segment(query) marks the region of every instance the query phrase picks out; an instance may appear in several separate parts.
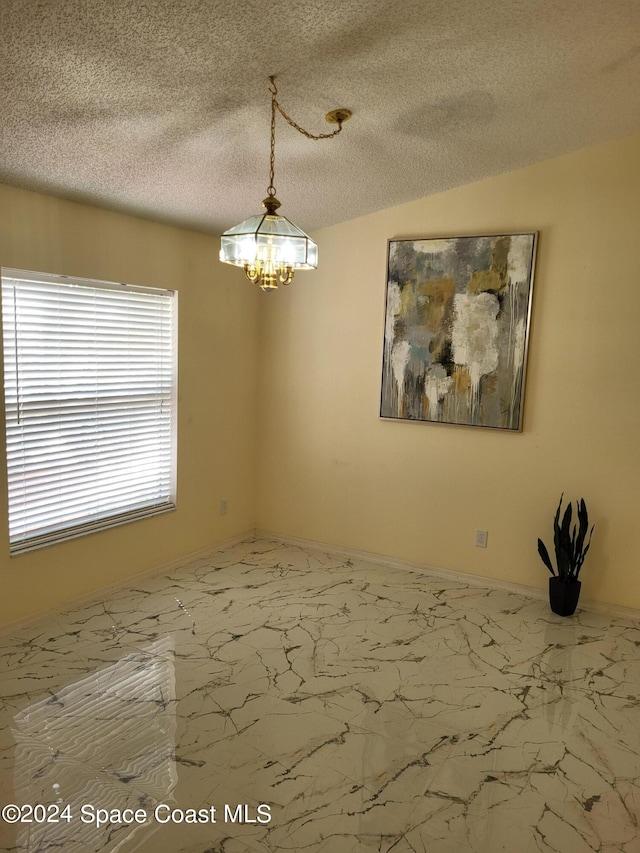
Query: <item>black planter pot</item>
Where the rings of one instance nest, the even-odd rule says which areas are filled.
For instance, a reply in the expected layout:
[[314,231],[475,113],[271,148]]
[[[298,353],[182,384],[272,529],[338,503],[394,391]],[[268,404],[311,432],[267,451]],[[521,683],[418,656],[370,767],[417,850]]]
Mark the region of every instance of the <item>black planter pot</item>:
[[580,581],[565,582],[556,577],[551,577],[549,580],[549,597],[551,610],[558,615],[563,616],[568,616],[573,615],[576,609],[580,593],[581,585]]

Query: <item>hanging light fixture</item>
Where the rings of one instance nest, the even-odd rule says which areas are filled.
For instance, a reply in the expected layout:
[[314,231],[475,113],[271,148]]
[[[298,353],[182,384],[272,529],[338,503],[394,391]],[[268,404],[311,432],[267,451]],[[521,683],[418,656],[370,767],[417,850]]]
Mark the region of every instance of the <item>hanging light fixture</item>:
[[271,105],[270,180],[266,196],[262,203],[266,212],[249,218],[224,233],[221,238],[220,261],[244,268],[248,280],[259,285],[265,293],[277,289],[279,283],[286,285],[291,283],[295,270],[316,269],[318,264],[318,248],[316,243],[304,232],[289,220],[277,213],[280,203],[276,196],[274,183],[275,161],[275,129],[276,109],[288,124],[308,138],[316,140],[335,137],[342,130],[342,124],[352,115],[348,109],[336,109],[326,115],[326,121],[339,125],[333,133],[314,135],[305,130],[290,119],[277,100],[275,78],[270,76]]

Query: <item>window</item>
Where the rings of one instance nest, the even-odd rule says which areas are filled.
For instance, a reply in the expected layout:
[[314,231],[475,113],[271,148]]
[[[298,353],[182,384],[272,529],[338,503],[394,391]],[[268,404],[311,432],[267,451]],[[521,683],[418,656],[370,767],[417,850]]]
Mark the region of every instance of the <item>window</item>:
[[2,269],[2,307],[10,548],[13,554],[175,508],[176,348],[177,297],[175,292],[7,269]]

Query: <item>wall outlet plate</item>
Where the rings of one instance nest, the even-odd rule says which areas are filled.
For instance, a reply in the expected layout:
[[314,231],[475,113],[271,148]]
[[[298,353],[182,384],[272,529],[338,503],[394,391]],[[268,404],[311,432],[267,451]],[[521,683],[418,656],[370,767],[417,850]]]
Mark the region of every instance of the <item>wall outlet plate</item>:
[[476,532],[475,543],[476,547],[484,548],[488,547],[487,546],[488,531],[484,530],[477,530]]

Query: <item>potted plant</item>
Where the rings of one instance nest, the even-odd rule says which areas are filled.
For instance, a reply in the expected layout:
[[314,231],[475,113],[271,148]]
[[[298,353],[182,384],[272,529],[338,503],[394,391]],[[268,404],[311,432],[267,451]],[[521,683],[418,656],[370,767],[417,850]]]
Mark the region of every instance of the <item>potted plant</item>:
[[542,540],[538,538],[538,551],[542,560],[553,576],[549,580],[549,589],[550,605],[553,612],[562,616],[572,615],[575,611],[580,593],[581,583],[578,578],[584,560],[589,549],[594,526],[589,530],[588,513],[584,499],[576,502],[576,519],[572,525],[573,515],[572,504],[569,502],[560,521],[563,497],[562,493],[554,520],[554,543],[557,571],[555,571],[548,551]]

